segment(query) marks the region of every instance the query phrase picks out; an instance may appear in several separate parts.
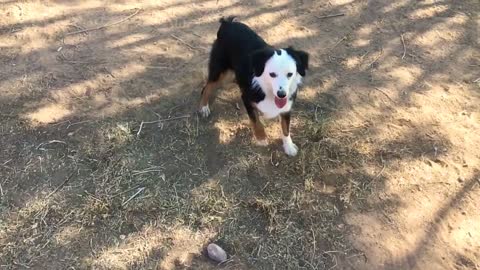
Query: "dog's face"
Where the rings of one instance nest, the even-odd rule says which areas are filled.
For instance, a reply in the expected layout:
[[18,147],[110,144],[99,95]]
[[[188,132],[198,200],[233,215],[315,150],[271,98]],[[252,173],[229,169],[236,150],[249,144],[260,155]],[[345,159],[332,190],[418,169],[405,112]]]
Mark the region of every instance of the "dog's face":
[[291,48],[288,48],[279,50],[269,49],[258,51],[252,54],[251,59],[255,76],[261,85],[262,89],[265,91],[271,91],[274,96],[279,99],[282,100],[289,96],[292,84],[297,84],[305,74],[308,67],[308,54],[302,51],[298,51]]

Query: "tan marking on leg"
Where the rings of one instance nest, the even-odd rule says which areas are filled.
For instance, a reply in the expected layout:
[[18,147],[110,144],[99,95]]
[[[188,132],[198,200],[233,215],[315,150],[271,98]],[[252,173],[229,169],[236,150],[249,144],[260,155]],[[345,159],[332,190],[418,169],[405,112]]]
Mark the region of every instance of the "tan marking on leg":
[[282,131],[282,133],[284,136],[288,136],[290,132],[289,129],[289,124],[286,119],[287,118],[281,117],[280,119]]
[[200,108],[202,108],[208,105],[211,96],[221,85],[228,72],[225,72],[220,75],[219,80],[215,81],[207,82],[202,91],[200,104]]
[[265,139],[267,138],[266,133],[263,125],[258,119],[256,123],[253,123],[252,121],[252,125],[254,133],[255,138],[259,141],[267,140]]

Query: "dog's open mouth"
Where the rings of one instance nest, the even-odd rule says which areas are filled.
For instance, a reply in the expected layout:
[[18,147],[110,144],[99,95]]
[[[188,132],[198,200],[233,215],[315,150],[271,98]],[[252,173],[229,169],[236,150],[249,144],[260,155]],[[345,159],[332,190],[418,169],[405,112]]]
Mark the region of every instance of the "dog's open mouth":
[[283,98],[278,98],[280,97],[275,96],[275,103],[278,108],[282,108],[286,105],[287,101],[287,97]]

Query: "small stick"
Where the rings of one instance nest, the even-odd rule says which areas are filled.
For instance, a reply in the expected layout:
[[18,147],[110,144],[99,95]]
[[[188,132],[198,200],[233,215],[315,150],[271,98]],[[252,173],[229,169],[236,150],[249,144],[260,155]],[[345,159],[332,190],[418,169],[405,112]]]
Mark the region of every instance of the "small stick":
[[313,241],[313,247],[312,258],[316,257],[315,256],[316,250],[316,243],[315,234],[313,228],[310,228],[310,229],[312,233]]
[[90,122],[93,120],[84,120],[86,121],[82,121],[73,123],[69,123],[67,127],[66,127],[67,129],[75,125],[78,125],[84,123]]
[[329,50],[332,50],[339,44],[344,40],[345,40],[347,36],[345,34],[345,36],[340,39],[340,40],[336,42],[332,48]]
[[67,145],[67,143],[63,141],[57,140],[50,140],[52,141],[45,142],[38,145],[36,149],[37,149],[37,150],[41,148],[39,147],[49,144],[56,143],[60,143],[66,145]]
[[406,47],[404,39],[403,34],[400,35],[403,47],[403,54],[401,58],[403,60],[406,54]]
[[137,192],[134,194],[128,199],[123,203],[122,202],[122,207],[124,206],[133,199],[137,196],[143,191],[145,190],[145,187],[141,187],[143,188],[139,188]]
[[138,14],[141,10],[142,9],[137,9],[135,12],[130,15],[119,21],[107,24],[97,27],[80,30],[67,33],[63,36],[75,35],[76,34],[84,33],[86,32],[99,30],[112,26],[122,23],[130,19]]
[[69,24],[69,26],[72,26],[76,28],[81,30],[85,30],[85,28],[72,23],[73,24]]
[[337,13],[339,14],[334,14],[323,16],[318,16],[314,15],[315,17],[319,19],[323,19],[337,17],[343,16],[346,14],[342,13]]
[[385,167],[386,167],[384,162],[382,162],[382,168],[378,174],[371,180],[368,182],[367,187],[368,187],[375,181],[379,178],[385,169]]
[[114,194],[109,197],[112,198],[113,198],[126,193],[136,189],[140,187],[138,185],[134,187],[128,189]]
[[6,161],[1,165],[4,166],[10,162],[11,161],[13,160],[11,159],[10,159]]
[[179,161],[191,167],[194,167],[192,165],[186,162],[175,155],[174,157]]
[[137,133],[137,138],[138,138],[141,132],[144,125],[147,124],[159,123],[169,121],[181,119],[185,118],[189,118],[191,116],[189,115],[184,115],[182,116],[175,117],[164,119],[162,119],[154,121],[142,121],[140,125],[139,130]]
[[369,65],[369,66],[373,66],[374,62],[375,64],[383,54],[383,48],[382,48],[379,54],[374,60],[375,61],[372,61]]
[[170,36],[178,41],[191,49],[196,50],[204,50],[204,48],[196,47],[189,44],[185,41],[178,37],[173,34],[170,34],[172,35]]
[[323,254],[327,254],[336,253],[345,254],[343,255],[347,254],[343,251],[337,250],[331,250],[323,252]]
[[396,102],[392,99],[392,97],[391,99],[389,95],[380,89],[376,87],[374,89],[380,92],[385,95],[388,99],[394,103]]
[[65,181],[56,188],[51,193],[46,196],[46,198],[48,198],[55,194],[57,192],[70,181],[74,174],[73,171],[66,179]]
[[149,66],[145,66],[146,68],[151,69],[170,69],[170,67],[162,66],[153,66],[147,65]]
[[136,176],[142,174],[154,172],[161,172],[164,170],[156,169],[149,169],[151,170],[138,171],[133,173],[132,176]]
[[105,67],[103,67],[103,70],[107,73],[113,78],[115,78],[115,76]]
[[0,183],[0,194],[3,198],[4,195],[2,186]]

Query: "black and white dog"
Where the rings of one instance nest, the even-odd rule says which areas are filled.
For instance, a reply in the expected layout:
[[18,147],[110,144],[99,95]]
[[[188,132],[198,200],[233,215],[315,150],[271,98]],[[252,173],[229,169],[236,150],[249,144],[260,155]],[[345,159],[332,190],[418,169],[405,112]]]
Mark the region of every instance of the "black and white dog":
[[298,148],[292,141],[290,134],[290,126],[291,110],[297,94],[297,89],[308,68],[308,53],[291,48],[277,49],[268,44],[248,26],[242,23],[234,21],[234,17],[220,19],[221,25],[217,33],[217,38],[213,44],[210,56],[208,80],[202,91],[200,106],[200,112],[205,118],[210,114],[209,101],[212,92],[219,87],[227,72],[233,71],[242,93],[242,99],[252,125],[258,144],[267,145],[267,139],[264,128],[259,119],[259,111],[264,118],[269,119],[280,116],[282,131],[283,148],[287,155],[294,156],[298,153]]

